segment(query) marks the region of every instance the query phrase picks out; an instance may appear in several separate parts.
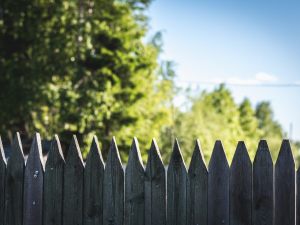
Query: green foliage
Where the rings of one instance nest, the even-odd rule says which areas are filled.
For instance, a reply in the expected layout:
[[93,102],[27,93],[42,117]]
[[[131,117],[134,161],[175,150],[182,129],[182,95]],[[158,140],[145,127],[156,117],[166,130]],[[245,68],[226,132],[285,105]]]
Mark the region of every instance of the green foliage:
[[276,158],[282,139],[282,129],[274,119],[272,110],[269,103],[263,102],[258,104],[255,110],[252,108],[250,100],[246,99],[239,105],[235,103],[230,91],[223,84],[210,93],[204,92],[199,96],[191,100],[191,107],[186,111],[177,111],[174,126],[164,130],[163,137],[163,143],[164,149],[168,149],[168,151],[163,151],[164,157],[168,157],[170,151],[171,141],[170,135],[177,136],[183,149],[183,153],[188,163],[194,148],[194,143],[195,139],[199,139],[203,148],[205,158],[209,160],[215,140],[222,140],[223,145],[230,162],[239,140],[244,140],[251,156],[253,158],[257,148],[258,143],[260,139],[267,139],[270,145],[272,155]]
[[170,61],[161,61],[159,56],[162,51],[162,35],[159,31],[148,44],[143,41],[147,30],[148,23],[145,12],[151,0],[87,0],[40,0],[34,1],[26,0],[20,1],[2,0],[0,6],[0,88],[1,92],[0,129],[1,134],[6,133],[12,139],[14,131],[21,131],[25,139],[29,139],[35,131],[39,131],[44,138],[51,139],[54,133],[59,133],[63,144],[68,144],[72,134],[76,134],[86,150],[91,140],[91,136],[95,134],[99,137],[105,154],[107,151],[111,137],[115,134],[123,158],[127,157],[132,138],[135,134],[138,138],[142,149],[148,149],[152,137],[158,137],[164,159],[169,157],[175,136],[179,139],[186,159],[192,155],[195,139],[199,138],[204,148],[204,156],[208,159],[215,141],[221,138],[230,161],[235,150],[238,140],[245,140],[251,156],[255,153],[259,139],[268,139],[274,158],[284,135],[280,125],[274,120],[272,110],[268,102],[261,102],[254,110],[249,100],[245,99],[240,105],[235,103],[229,90],[223,84],[212,92],[203,92],[200,96],[192,97],[190,107],[186,112],[173,106],[172,100],[177,90],[174,84],[174,63]]
[[168,75],[160,71],[157,61],[160,50],[152,44],[144,44],[143,39],[147,30],[147,19],[143,13],[150,2],[146,0],[136,1],[103,1],[48,0],[34,1],[25,0],[22,3],[8,0],[4,0],[0,10],[4,13],[0,23],[0,62],[1,74],[0,81],[1,93],[0,133],[20,131],[28,138],[34,131],[38,130],[44,138],[51,138],[54,133],[59,133],[63,142],[68,142],[72,133],[76,134],[86,147],[90,141],[93,134],[98,135],[103,145],[104,151],[108,150],[109,141],[113,135],[117,136],[120,149],[127,152],[133,135],[138,135],[142,146],[148,145],[151,138],[159,135],[159,131],[162,124],[169,125],[170,111],[167,106],[173,92],[173,74]]

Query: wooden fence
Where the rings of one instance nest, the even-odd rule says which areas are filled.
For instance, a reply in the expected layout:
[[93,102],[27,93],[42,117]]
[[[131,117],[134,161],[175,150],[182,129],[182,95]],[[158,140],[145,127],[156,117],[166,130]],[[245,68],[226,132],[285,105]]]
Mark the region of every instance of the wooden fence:
[[76,136],[72,141],[66,159],[64,159],[57,135],[53,140],[47,161],[43,162],[40,136],[36,134],[25,166],[20,136],[17,134],[13,143],[11,156],[6,164],[2,145],[0,140],[1,157],[0,170],[0,224],[5,225],[144,225],[289,225],[300,225],[300,198],[296,194],[300,184],[296,189],[296,180],[300,180],[300,172],[296,174],[294,161],[289,142],[283,141],[278,158],[274,167],[266,141],[260,141],[253,164],[248,155],[247,150],[243,142],[239,142],[230,168],[221,143],[216,141],[208,168],[206,167],[198,142],[195,148],[188,171],[184,163],[177,140],[175,144],[166,174],[156,142],[153,140],[149,153],[148,161],[144,169],[136,139],[134,139],[126,168],[124,172],[115,140],[113,138],[105,166],[95,137],[85,164],[82,159]]

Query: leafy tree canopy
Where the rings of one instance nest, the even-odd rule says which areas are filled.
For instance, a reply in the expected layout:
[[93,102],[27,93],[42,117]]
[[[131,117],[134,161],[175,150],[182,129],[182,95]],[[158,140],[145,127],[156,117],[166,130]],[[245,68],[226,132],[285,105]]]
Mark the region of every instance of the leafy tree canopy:
[[167,105],[173,94],[173,74],[168,74],[161,70],[157,60],[160,50],[153,43],[145,44],[143,40],[147,31],[147,20],[144,11],[151,1],[145,0],[112,1],[100,0],[95,1],[55,0],[26,1],[19,2],[7,0],[3,0],[1,5],[0,36],[0,81],[1,95],[0,130],[2,134],[9,131],[10,138],[15,131],[21,131],[25,138],[30,137],[34,131],[38,131],[46,138],[51,138],[54,133],[59,133],[63,142],[68,142],[72,133],[76,134],[82,142],[89,143],[93,134],[98,135],[103,145],[104,151],[108,150],[110,138],[115,135],[121,150],[128,150],[133,135],[138,134],[140,143],[148,146],[151,138],[159,135],[159,131],[162,124],[169,125],[170,111]]

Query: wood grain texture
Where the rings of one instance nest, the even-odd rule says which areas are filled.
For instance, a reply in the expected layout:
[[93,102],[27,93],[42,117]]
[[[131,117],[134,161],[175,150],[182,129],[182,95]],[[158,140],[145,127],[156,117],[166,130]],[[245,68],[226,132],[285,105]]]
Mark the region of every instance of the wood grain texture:
[[43,210],[44,214],[43,219],[43,225],[62,225],[63,193],[64,164],[65,164],[64,158],[60,143],[58,136],[55,135],[54,140],[52,141],[50,149],[45,167],[44,182],[44,199]]
[[113,138],[111,142],[110,149],[108,156],[104,173],[104,178],[103,201],[104,206],[103,210],[103,225],[123,225],[124,219],[124,173],[120,157],[115,138]]
[[252,164],[245,145],[244,142],[239,142],[235,153],[233,159],[230,170],[230,221],[230,225],[251,225],[252,217],[251,213],[252,211]]
[[150,149],[147,163],[146,168],[145,191],[145,225],[166,225],[166,177],[165,170],[159,151],[158,147],[155,140],[153,140]]
[[4,152],[4,149],[2,143],[1,136],[0,139],[0,225],[4,225],[5,209],[5,184],[6,172],[6,168],[7,164],[6,159]]
[[83,186],[84,166],[78,142],[76,136],[73,136],[73,138],[69,148],[66,160],[64,171],[64,187],[63,192],[64,196],[63,201],[63,225],[83,225]]
[[84,225],[103,225],[103,191],[104,169],[104,164],[101,152],[98,143],[97,137],[95,136],[92,143],[89,154],[88,153],[84,174],[84,219]]
[[5,191],[5,225],[23,225],[23,191],[24,173],[25,165],[23,152],[22,145],[19,133],[17,133],[14,139],[12,146],[12,151],[11,156],[7,163],[7,170]]
[[216,141],[211,158],[209,164],[208,189],[208,225],[229,225],[229,168],[225,153],[222,145],[221,141]]
[[43,213],[43,186],[44,166],[40,136],[37,132],[34,137],[28,157],[26,164],[25,170],[24,181],[24,198],[23,221],[23,225],[41,225],[43,221],[42,219]]
[[254,160],[253,165],[253,192],[252,213],[252,217],[253,225],[273,225],[274,219],[274,199],[273,195],[274,195],[273,167],[273,163],[269,149],[266,140],[261,140],[258,147]]
[[145,173],[143,164],[139,148],[138,142],[136,138],[134,138],[129,155],[128,163],[126,168],[125,175],[125,225],[139,225],[144,224],[145,218],[145,197],[144,199],[145,193],[144,187],[145,177]]
[[188,179],[186,167],[180,150],[179,144],[176,139],[174,145],[167,173],[167,225],[186,225],[187,221],[187,187]]
[[207,219],[208,213],[208,172],[200,145],[199,141],[197,139],[194,151],[192,157],[188,173],[189,178],[188,191],[188,225],[208,225],[208,217]]
[[295,225],[295,165],[289,141],[285,139],[282,143],[281,147],[275,166],[275,225]]

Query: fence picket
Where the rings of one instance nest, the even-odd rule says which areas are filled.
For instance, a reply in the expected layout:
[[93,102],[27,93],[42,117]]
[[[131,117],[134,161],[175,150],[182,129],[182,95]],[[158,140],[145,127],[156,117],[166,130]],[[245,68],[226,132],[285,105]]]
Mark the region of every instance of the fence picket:
[[24,173],[25,165],[24,156],[23,152],[22,145],[19,133],[16,133],[12,146],[12,151],[11,156],[7,163],[7,169],[6,182],[5,191],[6,189],[5,198],[5,225],[23,225],[23,189]]
[[167,173],[155,140],[152,141],[145,169],[142,161],[137,139],[133,139],[125,174],[115,139],[112,139],[106,165],[104,163],[97,139],[94,137],[85,166],[76,137],[73,136],[66,159],[64,159],[58,136],[53,139],[45,167],[43,161],[41,141],[38,132],[34,137],[27,161],[25,166],[22,143],[18,132],[13,140],[11,157],[6,161],[0,136],[0,225],[230,225],[300,225],[300,166],[296,173],[294,160],[290,144],[288,140],[283,141],[274,167],[268,146],[265,140],[260,141],[254,160],[252,164],[244,142],[239,141],[230,167],[229,167],[221,141],[216,141],[207,170],[199,142],[196,143],[188,172],[177,140],[176,138],[167,171]]
[[64,169],[64,187],[63,191],[64,195],[63,202],[63,225],[83,225],[83,186],[84,166],[79,146],[76,136],[73,136],[73,138],[69,148]]
[[187,183],[188,179],[186,167],[180,150],[179,144],[177,140],[175,140],[173,150],[168,168],[167,175],[167,225],[186,225],[187,221]]
[[40,135],[37,132],[34,137],[28,157],[26,164],[25,170],[24,181],[24,194],[23,225],[41,225],[43,221],[43,188],[44,165],[42,151]]
[[253,225],[273,225],[274,217],[274,200],[273,193],[274,195],[273,174],[273,163],[269,149],[266,141],[262,139],[259,143],[257,151],[254,159],[253,166],[253,194],[252,211],[252,215]]
[[88,154],[85,167],[84,174],[84,225],[103,225],[103,188],[104,168],[104,164],[101,152],[98,143],[97,137],[95,136],[92,143],[89,154]]
[[5,205],[5,184],[6,172],[6,168],[7,164],[4,152],[4,149],[2,143],[1,136],[0,139],[0,224],[2,225],[2,224],[4,225],[4,221]]
[[300,167],[298,167],[296,179],[297,188],[296,193],[297,193],[296,200],[296,224],[299,225],[300,225]]
[[275,225],[295,225],[295,165],[289,141],[285,139],[282,143],[278,157],[275,166]]
[[158,147],[155,140],[152,140],[147,163],[146,167],[145,190],[145,225],[166,225],[166,185],[165,168],[162,161],[159,151]]
[[103,225],[122,225],[124,220],[124,173],[120,157],[115,138],[113,138],[111,142],[110,149],[108,156],[104,173],[104,180],[103,199],[103,203],[105,207],[103,209],[103,219],[104,217]]
[[230,188],[229,186],[230,194],[230,225],[251,225],[252,215],[251,216],[252,204],[252,164],[245,145],[244,142],[239,142],[235,153],[233,159],[230,170]]
[[188,225],[207,225],[208,221],[207,220],[208,209],[207,211],[208,204],[208,172],[200,145],[199,141],[197,139],[194,151],[192,157],[188,173],[189,178],[188,193],[188,211],[187,209],[188,215]]
[[52,141],[50,149],[45,167],[44,182],[44,204],[43,209],[44,213],[43,220],[43,225],[62,225],[62,219],[63,197],[63,182],[64,166],[65,162],[60,143],[58,136],[55,135],[54,140]]
[[229,167],[223,147],[221,141],[216,141],[211,158],[209,164],[208,187],[208,225],[229,225]]
[[128,163],[126,168],[125,175],[125,225],[139,225],[144,224],[145,219],[144,215],[145,211],[145,201],[144,197],[145,193],[144,187],[145,177],[145,173],[143,164],[139,148],[137,139],[134,137],[129,155]]

